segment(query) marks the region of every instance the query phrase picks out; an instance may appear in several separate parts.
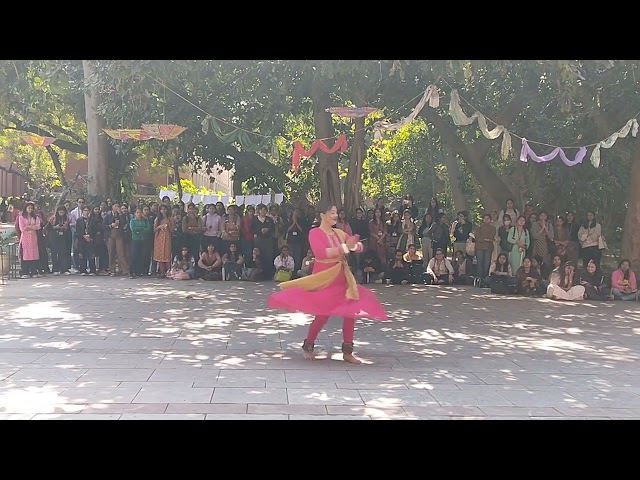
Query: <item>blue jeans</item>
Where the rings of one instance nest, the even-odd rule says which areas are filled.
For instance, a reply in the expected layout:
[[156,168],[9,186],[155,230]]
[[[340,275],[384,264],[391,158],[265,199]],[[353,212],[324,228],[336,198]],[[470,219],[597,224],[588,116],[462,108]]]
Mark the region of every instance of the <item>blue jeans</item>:
[[491,261],[492,250],[476,250],[477,264],[477,272],[476,276],[481,278],[485,278],[489,274],[489,270]]
[[611,291],[611,293],[614,297],[616,300],[627,301],[635,301],[636,299],[636,293],[628,293],[630,294],[623,293],[620,289],[614,288]]

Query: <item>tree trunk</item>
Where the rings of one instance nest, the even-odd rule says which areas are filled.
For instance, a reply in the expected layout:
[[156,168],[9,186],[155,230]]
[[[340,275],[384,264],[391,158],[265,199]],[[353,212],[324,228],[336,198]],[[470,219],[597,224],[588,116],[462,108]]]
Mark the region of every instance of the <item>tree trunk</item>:
[[466,197],[461,189],[460,180],[460,170],[455,155],[445,148],[442,153],[444,162],[446,167],[455,207],[456,211],[468,211],[468,205]]
[[[338,168],[338,152],[331,154],[327,154],[319,150],[317,151],[318,161],[318,171],[320,176],[321,194],[321,198],[327,201],[338,208],[342,208],[342,199],[340,182]],[[314,104],[314,122],[316,139],[324,139],[325,144],[331,148],[337,139],[329,137],[334,137],[335,133],[330,112],[326,112],[326,109],[331,106],[329,95],[319,87],[318,82],[315,82],[312,91],[312,97]]]
[[640,271],[640,139],[633,140],[632,161],[632,165],[630,175],[629,198],[628,207],[624,224],[622,247],[622,257],[631,261],[632,269],[636,272]]
[[[107,137],[101,132],[106,125],[103,119],[97,115],[96,108],[99,104],[97,93],[92,87],[85,90],[85,102],[87,133],[88,157],[88,178],[87,182],[88,192],[91,195],[107,197],[110,193],[110,184],[108,175],[109,157],[109,147]],[[92,76],[92,68],[89,60],[83,60],[84,79],[87,80]]]
[[181,183],[179,168],[179,162],[177,158],[176,158],[173,165],[174,175],[175,178],[178,195],[180,202],[182,199],[183,193]]
[[355,217],[355,212],[360,204],[361,185],[362,183],[362,171],[365,154],[365,134],[364,130],[365,122],[365,117],[355,118],[355,129],[352,152],[350,158],[348,172],[346,178],[344,194],[344,202],[347,218]]

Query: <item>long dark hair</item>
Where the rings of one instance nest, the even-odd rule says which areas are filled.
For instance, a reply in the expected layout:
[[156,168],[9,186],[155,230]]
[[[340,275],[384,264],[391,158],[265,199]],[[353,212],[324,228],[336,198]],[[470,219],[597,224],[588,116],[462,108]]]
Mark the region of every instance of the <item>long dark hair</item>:
[[[158,209],[158,214],[156,218],[157,225],[161,225],[160,224],[165,217],[170,218],[169,214],[169,210],[166,204],[161,204]],[[164,208],[167,213],[166,215],[161,212]]]
[[[495,262],[496,267],[495,270],[497,272],[508,272],[509,266],[509,260],[507,255],[503,253],[500,253],[497,258]],[[500,257],[505,257],[505,261],[506,260],[504,264],[500,264],[499,261]]]
[[[55,218],[55,225],[58,225],[67,221],[68,217],[67,209],[63,204],[56,209]],[[60,211],[64,211],[64,213],[61,217],[59,214]]]
[[[384,212],[381,208],[377,207],[374,210],[374,215],[372,219],[373,223],[377,225],[380,225],[384,223]],[[381,215],[379,221],[375,214],[376,211],[380,211]]]
[[35,218],[36,214],[35,213],[35,203],[33,202],[26,202],[23,207],[21,215],[25,218],[27,218],[27,208],[30,204],[33,208],[33,211],[31,215]]
[[586,218],[584,223],[583,226],[585,229],[596,228],[595,227],[597,223],[597,218],[594,211],[587,211],[587,216],[590,212],[591,213],[594,215],[594,218],[592,222],[589,222],[588,218]]
[[[226,254],[228,259],[233,261],[233,263],[237,261],[240,255],[238,252],[238,244],[235,242],[231,242],[228,246]],[[236,247],[236,251],[234,252],[231,251],[231,246],[233,245],[237,246]]]
[[631,269],[631,264],[630,260],[626,259],[622,259],[619,263],[618,269],[619,268],[620,270],[622,265],[625,261],[626,262],[629,264],[629,268],[627,271],[623,272],[625,281],[626,280],[629,280]]

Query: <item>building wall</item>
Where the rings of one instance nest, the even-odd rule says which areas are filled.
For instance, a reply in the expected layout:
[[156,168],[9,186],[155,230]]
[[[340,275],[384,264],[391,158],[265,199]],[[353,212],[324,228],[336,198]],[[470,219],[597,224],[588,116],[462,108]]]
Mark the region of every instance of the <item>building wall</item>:
[[[6,198],[7,197],[13,197],[20,196],[27,191],[24,178],[4,170],[0,170],[0,197]],[[11,161],[5,158],[0,158],[0,165],[8,170],[11,166]]]

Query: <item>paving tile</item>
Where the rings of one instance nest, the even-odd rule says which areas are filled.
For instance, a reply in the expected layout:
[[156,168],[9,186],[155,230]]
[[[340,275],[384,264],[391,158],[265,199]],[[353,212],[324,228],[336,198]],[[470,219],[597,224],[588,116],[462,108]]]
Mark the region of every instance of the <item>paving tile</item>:
[[86,369],[56,368],[40,368],[38,369],[23,369],[13,374],[10,378],[14,381],[46,381],[46,382],[59,380],[60,381],[77,381],[87,371]]
[[210,388],[187,388],[181,387],[175,388],[157,387],[150,383],[149,386],[142,387],[132,403],[208,403],[211,399],[214,389]]
[[290,404],[309,405],[362,405],[364,404],[359,392],[357,390],[337,389],[287,389],[288,401]]
[[303,421],[312,420],[371,420],[371,417],[367,416],[359,416],[337,415],[289,415],[289,420],[305,420]]
[[131,403],[141,389],[137,387],[119,387],[104,387],[100,388],[82,387],[72,387],[65,390],[58,396],[61,400],[67,403]]
[[132,381],[148,381],[148,380],[154,372],[154,369],[149,369],[143,368],[139,369],[135,368],[96,368],[87,370],[85,374],[81,377],[82,381],[117,381],[121,382]]
[[408,390],[410,387],[405,384],[399,383],[347,383],[343,384],[339,383],[335,386],[340,389],[370,390]]
[[8,414],[0,413],[0,420],[29,420],[35,416],[36,415],[32,413],[20,414]]
[[381,408],[369,406],[326,405],[328,415],[362,416],[367,416],[375,419],[382,418],[380,419],[395,418],[403,418],[408,416],[405,410],[399,407]]
[[316,371],[294,370],[287,370],[285,372],[286,382],[305,383],[353,383],[353,380],[348,371]]
[[358,392],[367,406],[387,408],[394,407],[439,405],[435,398],[426,390],[411,390],[407,391],[403,390],[362,390]]
[[575,397],[576,393],[569,394],[561,391],[551,392],[529,391],[511,391],[503,390],[499,393],[514,405],[522,407],[549,407],[556,408],[562,406],[576,405],[577,406],[581,405],[586,406],[579,399]]
[[266,414],[262,415],[258,414],[206,414],[206,420],[288,420],[288,415],[280,414],[282,415],[274,414]]
[[[130,413],[153,414],[163,414],[167,409],[167,403],[151,403],[147,404],[137,403],[139,404],[131,403],[120,404],[116,403],[101,403],[97,404],[89,404],[80,412],[83,414],[115,414]],[[170,413],[182,413],[180,412],[167,412]]]
[[243,388],[223,387],[216,387],[211,399],[211,403],[221,403],[225,404],[232,403],[239,403],[248,404],[252,403],[269,404],[287,404],[287,389],[281,389]]
[[131,413],[123,413],[119,420],[205,420],[205,414],[153,414]]
[[319,405],[298,405],[292,404],[284,405],[262,404],[248,404],[247,414],[277,414],[300,415],[327,415],[327,410],[325,406]]
[[176,381],[183,382],[204,382],[215,381],[218,370],[204,370],[200,368],[192,367],[185,367],[183,368],[170,369],[164,368],[155,370],[148,380],[149,383],[158,382],[172,382]]
[[195,403],[186,403],[182,404],[178,403],[176,404],[169,404],[165,413],[176,414],[198,413],[199,414],[243,414],[247,413],[247,404],[238,403],[230,404],[215,404],[209,403],[205,404]]
[[120,419],[121,415],[119,414],[90,414],[79,413],[75,414],[36,414],[31,420],[116,420]]
[[483,406],[501,406],[505,407],[514,405],[502,394],[505,392],[494,392],[488,391],[480,393],[466,392],[462,391],[458,392],[450,391],[434,391],[431,394],[438,404],[442,406],[477,406],[481,408]]
[[457,416],[484,416],[485,414],[479,407],[443,406],[437,406],[404,406],[403,409],[409,416],[423,417],[442,416],[452,417]]
[[640,395],[634,393],[617,391],[605,392],[578,392],[572,393],[572,396],[590,407],[594,407],[610,409],[627,408],[640,408]]
[[606,417],[613,418],[636,419],[640,419],[640,412],[635,412],[630,409],[618,408],[612,408],[584,407],[580,408],[574,407],[560,406],[555,408],[562,414],[569,417]]
[[[267,388],[272,388],[276,389],[283,388],[306,389],[337,389],[336,383],[313,383],[291,382],[267,382]],[[343,385],[352,385],[350,382]]]
[[508,416],[506,417],[516,416],[521,418],[532,417],[560,417],[565,415],[559,410],[563,407],[554,408],[550,407],[506,407],[484,406],[480,406],[479,408],[483,413],[489,417],[495,417]]

